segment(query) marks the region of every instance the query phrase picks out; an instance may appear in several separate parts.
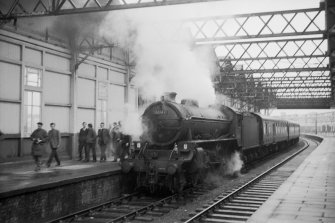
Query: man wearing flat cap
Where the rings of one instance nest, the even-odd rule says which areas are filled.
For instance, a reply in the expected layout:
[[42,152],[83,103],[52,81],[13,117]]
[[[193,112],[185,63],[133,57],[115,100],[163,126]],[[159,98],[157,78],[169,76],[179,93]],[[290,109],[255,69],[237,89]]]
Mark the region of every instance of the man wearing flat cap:
[[39,171],[40,170],[40,166],[41,164],[40,159],[42,156],[46,148],[46,143],[48,139],[48,135],[46,131],[42,128],[43,124],[42,122],[38,122],[37,124],[38,128],[32,133],[30,137],[33,142],[32,145],[32,149],[31,153],[34,159],[36,166],[35,171]]

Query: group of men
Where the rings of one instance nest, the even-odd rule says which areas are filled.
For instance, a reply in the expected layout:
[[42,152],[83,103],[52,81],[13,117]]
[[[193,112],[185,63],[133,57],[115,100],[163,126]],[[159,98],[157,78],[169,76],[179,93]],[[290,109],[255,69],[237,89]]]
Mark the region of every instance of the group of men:
[[[100,123],[100,127],[97,133],[95,131],[92,124],[87,124],[83,121],[79,134],[79,160],[83,160],[85,162],[89,162],[91,150],[92,152],[93,163],[97,161],[96,154],[96,142],[99,146],[101,151],[100,162],[105,162],[107,158],[106,155],[106,150],[111,151],[114,158],[113,162],[119,161],[125,158],[129,155],[129,149],[131,141],[131,136],[122,133],[121,128],[121,123],[113,122],[113,127],[109,129],[105,128],[104,123]],[[50,129],[48,132],[42,128],[44,123],[38,121],[37,128],[30,136],[32,141],[32,155],[36,165],[35,171],[39,171],[41,168],[41,158],[46,148],[47,142],[49,142],[51,150],[46,166],[49,167],[54,157],[57,163],[56,166],[60,166],[60,162],[57,150],[61,145],[61,135],[59,130],[55,129],[55,123],[50,123]],[[83,155],[83,150],[84,152],[84,158]]]
[[38,126],[36,130],[31,134],[31,140],[33,141],[32,145],[32,149],[31,153],[34,159],[36,166],[35,171],[39,171],[41,167],[41,161],[40,159],[45,151],[46,143],[49,142],[51,148],[51,152],[49,156],[49,158],[47,162],[47,167],[49,167],[54,157],[57,163],[56,167],[57,166],[60,166],[60,161],[57,153],[57,149],[60,147],[61,143],[61,137],[60,132],[56,129],[55,128],[55,123],[50,123],[50,128],[51,128],[48,132],[48,133],[42,128],[43,124],[42,122],[38,122],[37,125]]
[[[79,134],[79,146],[78,151],[79,157],[79,161],[83,160],[84,162],[88,162],[90,159],[90,154],[92,151],[92,156],[93,162],[97,162],[96,155],[96,142],[99,146],[101,151],[100,162],[106,162],[106,150],[111,152],[113,157],[113,162],[119,161],[125,158],[129,153],[130,142],[131,140],[130,136],[122,133],[121,126],[121,122],[117,123],[115,121],[110,129],[105,128],[105,123],[101,122],[97,134],[93,128],[92,124],[88,124],[88,126],[86,122],[83,122]],[[85,156],[83,158],[83,151]]]

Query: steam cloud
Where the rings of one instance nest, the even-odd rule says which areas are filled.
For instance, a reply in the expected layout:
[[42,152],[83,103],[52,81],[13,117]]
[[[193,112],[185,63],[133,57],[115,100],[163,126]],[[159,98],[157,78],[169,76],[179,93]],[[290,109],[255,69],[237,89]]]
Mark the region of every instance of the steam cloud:
[[151,98],[158,98],[165,92],[174,91],[178,93],[178,98],[196,98],[201,106],[206,106],[215,102],[215,94],[211,79],[211,60],[209,48],[202,48],[194,47],[188,33],[180,30],[181,23],[175,20],[170,22],[167,18],[174,16],[175,19],[175,14],[168,11],[158,13],[153,10],[147,9],[133,11],[117,12],[109,13],[105,18],[100,27],[100,35],[107,37],[116,41],[123,47],[130,49],[136,61],[136,75],[133,81],[136,87],[140,88],[144,97]]
[[243,165],[243,161],[241,160],[240,153],[236,151],[233,153],[232,153],[230,157],[225,157],[224,163],[225,163],[224,169],[224,173],[227,175],[234,175],[239,174],[241,169]]

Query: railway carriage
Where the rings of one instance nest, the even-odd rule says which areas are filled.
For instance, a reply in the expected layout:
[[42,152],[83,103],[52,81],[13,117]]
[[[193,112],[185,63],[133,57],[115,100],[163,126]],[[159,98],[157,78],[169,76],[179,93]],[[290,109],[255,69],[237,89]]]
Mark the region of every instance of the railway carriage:
[[297,143],[299,139],[300,133],[300,125],[295,123],[289,122],[288,123],[287,127],[288,135],[288,139],[291,144]]

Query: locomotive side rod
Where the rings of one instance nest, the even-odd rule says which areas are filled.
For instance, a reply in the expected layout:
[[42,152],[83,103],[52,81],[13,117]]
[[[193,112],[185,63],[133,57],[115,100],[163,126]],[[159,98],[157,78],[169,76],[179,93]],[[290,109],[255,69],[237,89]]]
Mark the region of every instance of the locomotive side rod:
[[195,215],[183,223],[190,223],[197,222],[201,221],[201,218],[205,217],[218,207],[228,202],[238,195],[252,186],[271,173],[279,167],[283,165],[309,147],[309,144],[306,140],[306,145],[301,149],[296,152],[282,161],[269,169],[250,181],[240,187],[234,191],[225,196],[206,208]]

